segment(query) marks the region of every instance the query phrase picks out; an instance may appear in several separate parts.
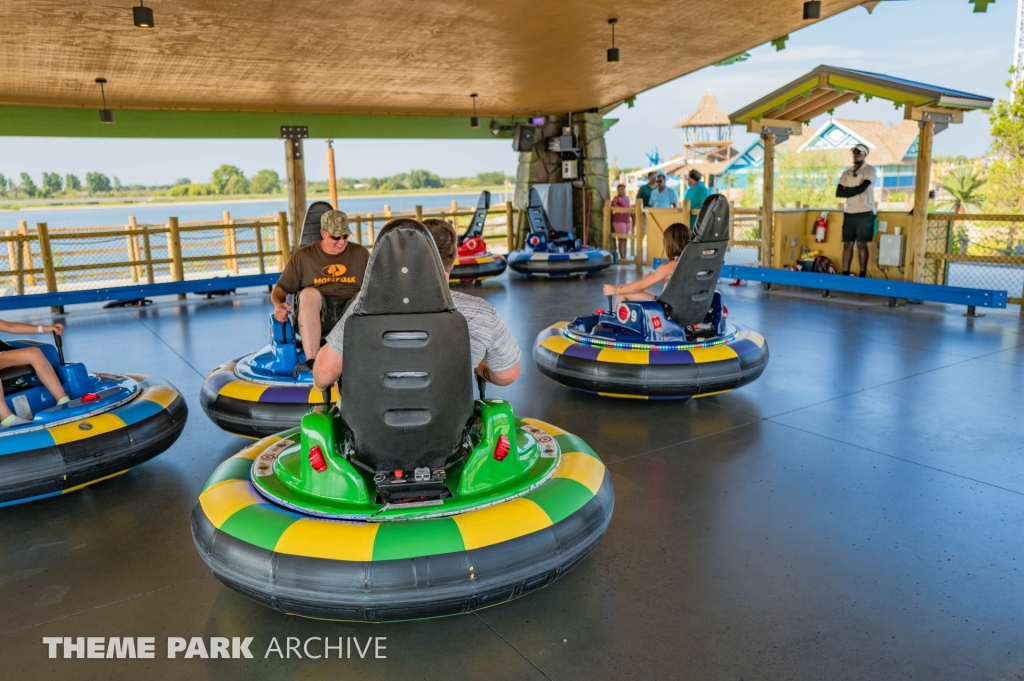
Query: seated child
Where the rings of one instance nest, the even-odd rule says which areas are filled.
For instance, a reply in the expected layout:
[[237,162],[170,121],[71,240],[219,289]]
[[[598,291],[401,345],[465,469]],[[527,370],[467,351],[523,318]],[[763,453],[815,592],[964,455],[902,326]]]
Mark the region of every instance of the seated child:
[[[58,405],[66,404],[69,400],[53,368],[38,347],[29,347],[9,350],[0,352],[0,369],[16,366],[30,366],[43,384],[56,400]],[[63,324],[57,324],[49,326],[0,321],[0,332],[15,334],[44,333],[53,333],[62,334]],[[12,414],[0,388],[0,429],[5,429],[15,425],[22,425],[32,422]]]
[[653,300],[657,296],[645,290],[662,281],[667,282],[675,269],[677,261],[685,246],[690,242],[691,236],[689,227],[682,223],[674,223],[667,228],[664,233],[664,246],[667,262],[663,263],[652,273],[638,281],[618,286],[607,284],[602,288],[605,296],[618,296],[614,304],[627,301]]

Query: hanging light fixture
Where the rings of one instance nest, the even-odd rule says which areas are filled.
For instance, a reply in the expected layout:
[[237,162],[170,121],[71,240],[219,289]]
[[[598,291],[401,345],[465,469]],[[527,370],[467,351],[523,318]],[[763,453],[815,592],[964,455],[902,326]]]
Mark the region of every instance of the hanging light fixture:
[[140,0],[140,5],[132,8],[133,12],[134,26],[143,29],[150,29],[154,28],[154,16],[153,9],[144,7],[142,0]]
[[821,18],[821,7],[822,5],[821,0],[808,0],[803,3],[803,20],[813,20]]
[[478,95],[474,93],[470,95],[472,99],[473,103],[473,115],[471,118],[471,128],[475,129],[480,127],[479,118],[476,113],[476,99]]
[[105,100],[105,95],[104,86],[107,82],[105,78],[96,78],[95,82],[100,86],[103,105],[103,107],[99,112],[100,118],[100,122],[106,124],[114,124],[114,115],[112,110],[108,109]]
[[608,19],[608,23],[611,27],[611,31],[612,47],[607,50],[607,61],[611,63],[620,61],[620,51],[615,45],[615,26],[617,22],[616,18]]

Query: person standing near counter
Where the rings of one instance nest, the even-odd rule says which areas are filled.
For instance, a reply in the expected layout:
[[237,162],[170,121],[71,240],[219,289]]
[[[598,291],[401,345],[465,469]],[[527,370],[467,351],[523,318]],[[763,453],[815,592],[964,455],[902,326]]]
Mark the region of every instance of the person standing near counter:
[[654,171],[651,171],[647,176],[647,184],[643,185],[637,190],[636,199],[639,201],[643,201],[643,207],[649,207],[651,194],[656,185],[656,175]]
[[[686,181],[689,186],[684,195],[684,199],[689,202],[690,211],[699,211],[708,197],[713,193],[705,184],[701,173],[695,169],[692,169],[688,172]],[[698,215],[691,214],[689,222],[691,229],[695,226]]]
[[877,182],[877,173],[874,167],[865,163],[869,151],[865,144],[857,144],[852,150],[853,165],[842,174],[836,192],[837,197],[846,199],[845,204],[842,231],[843,252],[842,257],[842,274],[850,276],[850,271],[854,242],[858,251],[861,277],[867,277],[868,257],[868,244],[873,238],[876,207],[874,199],[874,188]]
[[663,171],[658,171],[656,178],[656,182],[655,189],[651,192],[650,201],[651,208],[673,208],[677,207],[678,201],[678,197],[676,193],[672,188],[668,187],[666,177]]

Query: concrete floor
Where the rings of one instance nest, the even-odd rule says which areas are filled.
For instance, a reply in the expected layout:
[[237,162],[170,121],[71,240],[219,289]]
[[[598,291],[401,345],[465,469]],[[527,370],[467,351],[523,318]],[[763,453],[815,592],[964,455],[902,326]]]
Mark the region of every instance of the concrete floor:
[[[197,402],[203,377],[216,363],[265,343],[270,306],[265,293],[120,311],[71,310],[66,338],[66,356],[98,370],[152,373],[170,380],[187,396],[191,413],[185,433],[171,450],[126,475],[67,496],[0,510],[0,677],[15,679],[517,679],[1024,679],[1024,422],[1024,327],[1017,315],[1005,312],[965,321],[960,309],[929,306],[888,310],[879,299],[832,301],[747,287],[724,290],[732,318],[763,333],[771,347],[770,365],[757,382],[733,393],[684,403],[620,401],[568,391],[540,375],[528,355],[535,334],[550,323],[604,306],[599,284],[629,278],[625,269],[582,282],[499,279],[475,290],[501,310],[524,350],[523,378],[512,387],[490,391],[511,400],[519,413],[543,419],[584,437],[611,467],[617,496],[615,514],[604,542],[581,566],[553,586],[511,603],[466,616],[386,625],[356,625],[305,620],[272,612],[221,586],[199,559],[190,536],[189,516],[199,489],[217,463],[246,444],[212,426]],[[154,636],[157,658],[150,660],[47,659],[43,636]],[[386,659],[281,660],[263,655],[275,636],[284,650],[287,637],[386,637]],[[165,659],[168,637],[253,636],[253,660]],[[38,312],[4,315],[27,320],[47,319]]]

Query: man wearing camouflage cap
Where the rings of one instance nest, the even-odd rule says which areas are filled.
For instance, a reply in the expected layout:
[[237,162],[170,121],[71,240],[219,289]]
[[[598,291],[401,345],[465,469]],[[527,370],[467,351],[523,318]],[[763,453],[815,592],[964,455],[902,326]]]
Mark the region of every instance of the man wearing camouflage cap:
[[360,290],[370,255],[363,246],[349,241],[351,234],[346,213],[336,210],[328,210],[321,217],[321,241],[304,246],[293,253],[271,294],[275,320],[287,322],[291,308],[287,301],[288,294],[294,294],[298,307],[298,331],[307,360],[296,365],[295,374],[311,371],[314,359],[320,348],[321,337],[330,331],[341,317],[350,302]]

